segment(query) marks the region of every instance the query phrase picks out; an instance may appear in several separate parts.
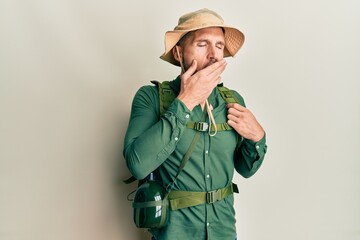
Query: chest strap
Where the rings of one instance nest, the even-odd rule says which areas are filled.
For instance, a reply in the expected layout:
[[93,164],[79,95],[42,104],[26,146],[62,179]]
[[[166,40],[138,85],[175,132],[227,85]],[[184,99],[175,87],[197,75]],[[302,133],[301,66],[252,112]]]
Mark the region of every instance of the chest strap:
[[[212,131],[216,130],[215,129],[213,124],[205,122],[188,122],[186,126],[187,126],[187,128],[193,129],[199,131],[208,131],[210,126],[211,130]],[[220,123],[216,124],[217,130],[218,131],[224,131],[233,130],[232,126],[231,128],[226,122],[224,123]]]
[[207,192],[203,192],[185,191],[172,190],[169,194],[169,198],[171,210],[175,210],[194,206],[206,203],[211,204],[217,201],[223,200],[225,198],[234,193],[239,193],[238,188],[236,184],[232,183],[226,187],[219,189]]

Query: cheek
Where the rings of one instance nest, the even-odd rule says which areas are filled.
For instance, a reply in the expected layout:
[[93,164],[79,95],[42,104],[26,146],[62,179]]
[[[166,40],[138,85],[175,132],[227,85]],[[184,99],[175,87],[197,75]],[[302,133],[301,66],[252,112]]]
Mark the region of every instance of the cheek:
[[201,48],[196,51],[195,59],[197,60],[197,69],[198,71],[204,68],[208,61],[207,58],[207,51],[206,53],[205,48]]
[[195,59],[197,62],[197,71],[203,69],[207,62],[207,54],[204,48],[200,48],[192,51],[188,51],[184,52],[185,59],[184,60],[184,66],[186,70],[191,66],[193,60]]
[[193,56],[191,59],[190,57],[185,59],[184,62],[184,67],[186,71],[191,65],[194,59],[197,61],[197,71],[198,71],[204,68],[204,67],[206,63],[206,62],[203,58],[199,58],[199,56]]

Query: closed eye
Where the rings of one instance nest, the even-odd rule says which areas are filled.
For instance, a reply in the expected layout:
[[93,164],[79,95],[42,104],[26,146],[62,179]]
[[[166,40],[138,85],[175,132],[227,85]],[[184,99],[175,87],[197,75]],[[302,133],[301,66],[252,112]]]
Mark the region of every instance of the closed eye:
[[221,43],[217,43],[216,46],[217,48],[221,50],[224,49],[225,45],[224,43],[220,42]]
[[[209,42],[206,40],[199,40],[201,41],[197,41],[197,46],[200,47],[205,47],[209,45]],[[225,48],[225,43],[223,42],[217,42],[215,46],[219,49],[222,50]]]
[[199,41],[197,44],[198,47],[206,47],[208,45],[207,41]]

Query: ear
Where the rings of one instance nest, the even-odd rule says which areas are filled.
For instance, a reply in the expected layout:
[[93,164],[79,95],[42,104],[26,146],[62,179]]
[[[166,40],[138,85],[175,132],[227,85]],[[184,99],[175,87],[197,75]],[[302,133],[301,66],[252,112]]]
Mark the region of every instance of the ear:
[[[181,47],[177,45],[175,45],[172,50],[172,54],[173,54],[175,60],[179,62],[180,62],[181,58],[179,55],[181,50]],[[176,49],[178,48],[179,50]]]

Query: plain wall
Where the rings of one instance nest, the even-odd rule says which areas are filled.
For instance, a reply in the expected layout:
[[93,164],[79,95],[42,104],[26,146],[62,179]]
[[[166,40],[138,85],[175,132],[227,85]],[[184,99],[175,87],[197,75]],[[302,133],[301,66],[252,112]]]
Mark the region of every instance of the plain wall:
[[360,240],[360,159],[358,153],[359,146],[360,122],[360,2],[355,0],[253,1],[180,1],[46,0],[0,0],[0,240],[129,240],[150,239],[145,230],[137,229],[132,222],[132,208],[127,196],[137,185],[124,185],[121,181],[129,176],[122,154],[123,140],[128,122],[132,98],[138,88],[152,80],[172,80],[180,69],[158,59],[164,49],[164,33],[176,26],[179,15],[205,7],[214,10],[224,17],[226,23],[242,29],[247,39],[236,58],[228,60],[228,66],[223,78],[225,85],[239,91],[267,132],[268,153],[262,167],[256,175],[247,180],[236,175],[234,181],[240,185],[240,194],[235,196],[238,238],[244,240],[340,240]]

